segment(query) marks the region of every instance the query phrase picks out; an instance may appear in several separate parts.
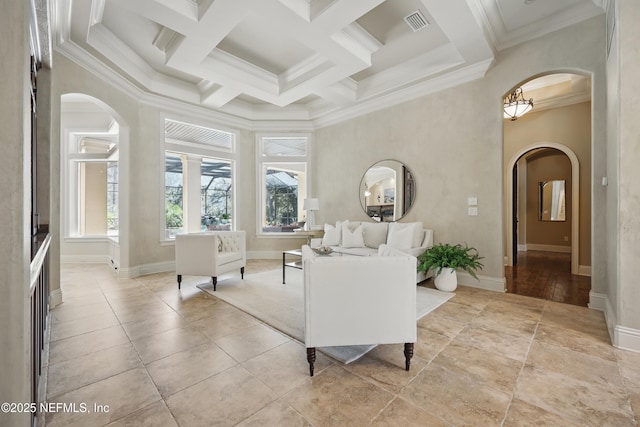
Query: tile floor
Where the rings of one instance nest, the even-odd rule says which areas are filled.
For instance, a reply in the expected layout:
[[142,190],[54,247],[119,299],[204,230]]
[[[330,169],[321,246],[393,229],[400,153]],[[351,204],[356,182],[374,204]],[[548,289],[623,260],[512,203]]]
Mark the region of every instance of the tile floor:
[[[315,377],[309,378],[304,346],[195,287],[203,278],[186,278],[179,293],[173,274],[155,274],[132,280],[118,280],[108,266],[64,264],[62,274],[63,304],[52,310],[47,381],[47,402],[85,403],[89,411],[48,413],[46,426],[366,426],[575,426],[636,426],[640,415],[640,354],[617,350],[609,344],[603,313],[581,307],[511,294],[500,294],[460,286],[454,298],[419,321],[419,336],[410,373],[403,370],[402,345],[380,346],[359,361],[345,366],[318,354]],[[279,260],[249,261],[247,274],[279,267]]]

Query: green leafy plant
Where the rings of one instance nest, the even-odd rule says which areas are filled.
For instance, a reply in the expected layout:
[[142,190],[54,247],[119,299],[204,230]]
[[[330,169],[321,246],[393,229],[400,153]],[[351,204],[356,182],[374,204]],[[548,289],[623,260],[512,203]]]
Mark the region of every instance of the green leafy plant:
[[175,204],[166,204],[165,208],[166,228],[181,228],[183,224],[182,220],[183,214],[182,210],[180,206]]
[[452,245],[448,244],[437,244],[425,251],[422,255],[418,256],[418,271],[428,271],[433,269],[436,275],[440,273],[443,268],[462,269],[478,280],[476,271],[481,269],[485,266],[479,261],[482,259],[476,249],[465,244],[464,248],[461,244]]

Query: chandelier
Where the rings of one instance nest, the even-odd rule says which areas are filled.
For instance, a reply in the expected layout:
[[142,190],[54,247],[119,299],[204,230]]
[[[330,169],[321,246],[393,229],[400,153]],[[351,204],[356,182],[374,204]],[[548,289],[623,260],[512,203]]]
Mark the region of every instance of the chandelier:
[[525,100],[524,97],[523,92],[521,87],[518,87],[508,96],[504,98],[504,118],[509,118],[513,121],[530,111],[533,107],[533,99]]

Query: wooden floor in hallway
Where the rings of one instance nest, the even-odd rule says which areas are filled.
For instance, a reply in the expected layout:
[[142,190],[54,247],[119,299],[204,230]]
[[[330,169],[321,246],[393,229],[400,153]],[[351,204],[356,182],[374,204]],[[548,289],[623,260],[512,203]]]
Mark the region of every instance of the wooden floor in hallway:
[[505,266],[505,275],[507,283],[507,292],[527,296],[586,307],[589,301],[589,294],[591,287],[591,277],[571,274],[571,254],[540,251],[518,251],[517,266]]

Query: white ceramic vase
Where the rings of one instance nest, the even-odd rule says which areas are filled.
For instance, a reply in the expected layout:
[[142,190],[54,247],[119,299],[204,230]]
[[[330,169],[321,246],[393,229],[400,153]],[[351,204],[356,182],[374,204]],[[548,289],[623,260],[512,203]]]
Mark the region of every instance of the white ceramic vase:
[[456,270],[451,268],[442,268],[439,274],[436,275],[434,279],[434,283],[437,289],[444,291],[450,292],[454,291],[457,287],[457,277]]

